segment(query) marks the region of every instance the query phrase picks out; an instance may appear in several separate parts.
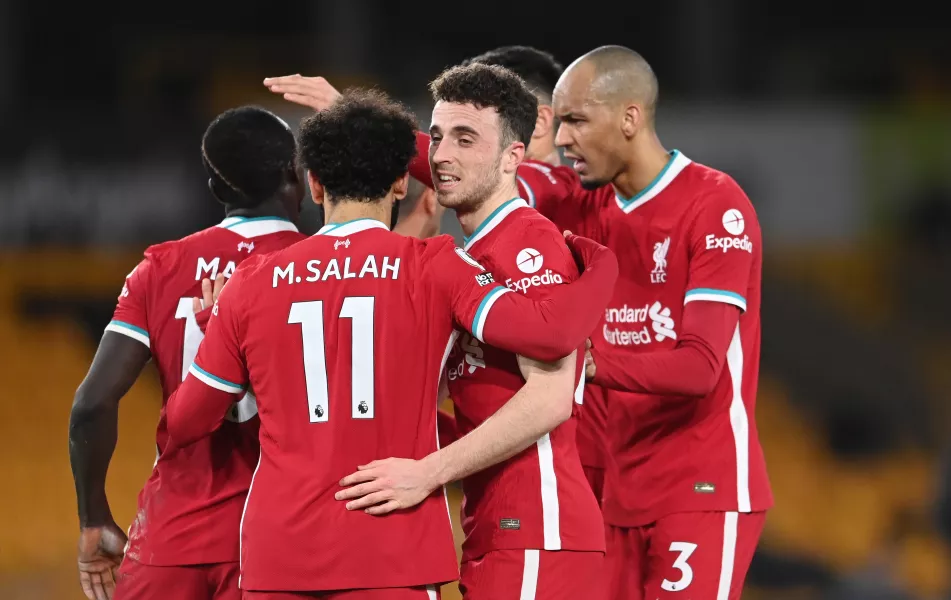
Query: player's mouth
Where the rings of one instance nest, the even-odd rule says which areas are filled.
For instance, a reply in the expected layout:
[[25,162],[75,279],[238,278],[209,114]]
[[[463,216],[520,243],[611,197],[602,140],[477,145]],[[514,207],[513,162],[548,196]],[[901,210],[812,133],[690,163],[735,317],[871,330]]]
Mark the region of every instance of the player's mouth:
[[579,174],[584,174],[587,170],[587,163],[583,158],[567,153],[565,155],[566,159],[572,161],[571,165],[575,172]]
[[447,191],[452,189],[460,183],[460,178],[450,174],[444,173],[437,173],[434,182],[436,189],[442,191]]

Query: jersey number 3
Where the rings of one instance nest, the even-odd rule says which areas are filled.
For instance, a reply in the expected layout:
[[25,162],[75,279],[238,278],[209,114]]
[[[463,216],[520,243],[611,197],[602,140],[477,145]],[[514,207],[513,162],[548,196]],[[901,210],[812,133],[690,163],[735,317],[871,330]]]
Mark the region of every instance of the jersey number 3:
[[[338,318],[352,318],[352,338],[351,374],[352,380],[351,417],[355,419],[373,419],[375,414],[374,385],[374,297],[347,297],[342,304]],[[309,301],[292,303],[288,323],[301,325],[304,371],[310,423],[328,422],[329,418],[329,398],[325,346],[323,301]]]

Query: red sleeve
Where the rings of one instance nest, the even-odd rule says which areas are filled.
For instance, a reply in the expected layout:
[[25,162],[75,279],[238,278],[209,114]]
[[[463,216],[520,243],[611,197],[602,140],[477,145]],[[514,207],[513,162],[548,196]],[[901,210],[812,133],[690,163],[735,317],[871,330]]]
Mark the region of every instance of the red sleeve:
[[611,353],[601,354],[596,346],[591,349],[596,368],[593,383],[611,389],[645,394],[702,397],[710,393],[717,384],[726,358],[727,350],[735,332],[740,314],[738,308],[730,303],[716,302],[696,302],[685,306],[682,319],[682,332],[675,348],[671,350],[626,355],[620,360],[611,357]]
[[578,188],[578,177],[571,168],[564,166],[553,166],[540,161],[526,160],[519,167],[517,173],[517,181],[520,196],[545,217],[560,226],[578,220],[568,217],[572,210],[573,191]]
[[200,346],[195,360],[177,393],[177,397],[170,398],[166,409],[168,422],[169,437],[176,446],[183,446],[211,433],[219,426],[234,403],[236,395],[244,395],[248,384],[248,374],[243,359],[237,334],[237,323],[238,319],[236,301],[241,298],[242,273],[239,269],[224,288],[212,309],[212,315],[208,322],[207,333]]
[[116,306],[112,320],[106,327],[106,331],[111,331],[125,335],[142,343],[150,348],[150,340],[147,317],[147,297],[154,266],[152,261],[147,255],[127,276]]
[[721,183],[709,197],[701,199],[697,204],[699,208],[690,230],[689,271],[684,303],[696,301],[711,301],[732,304],[745,311],[752,271],[762,253],[760,228],[751,204],[743,192],[731,179]]
[[[462,249],[447,246],[430,262],[450,306],[456,323],[481,341],[501,349],[542,361],[554,361],[569,354],[583,344],[597,324],[611,296],[618,272],[616,257],[606,248],[586,239],[590,249],[584,272],[577,282],[567,285],[551,285],[545,298],[535,299],[496,284],[492,274],[486,271]],[[506,283],[517,288],[519,284],[526,288],[547,285],[539,275],[533,275],[538,282],[529,287],[523,281]],[[567,279],[567,274],[554,272],[547,275],[548,282]],[[550,249],[533,241],[543,255]],[[568,253],[561,241],[561,251]]]
[[429,159],[430,136],[422,132],[417,132],[416,136],[417,148],[417,154],[411,162],[409,166],[409,172],[412,177],[430,188],[433,188],[432,174]]

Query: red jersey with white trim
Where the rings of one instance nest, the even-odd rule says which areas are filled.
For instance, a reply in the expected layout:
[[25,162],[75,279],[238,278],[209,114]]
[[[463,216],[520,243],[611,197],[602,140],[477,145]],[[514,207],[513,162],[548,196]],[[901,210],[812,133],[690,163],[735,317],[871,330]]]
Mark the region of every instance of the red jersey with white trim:
[[458,570],[445,492],[439,489],[415,508],[376,518],[361,511],[349,511],[335,497],[341,479],[362,464],[390,456],[420,459],[437,450],[438,382],[458,325],[479,332],[492,305],[506,291],[447,235],[423,240],[393,234],[379,221],[365,219],[324,227],[317,235],[261,260],[246,263],[222,292],[208,326],[208,334],[190,373],[215,389],[238,394],[249,386],[256,394],[260,420],[261,455],[242,523],[242,590],[305,591],[419,586],[457,580]]
[[606,523],[618,526],[641,526],[671,513],[702,511],[760,512],[772,506],[772,497],[754,417],[759,368],[762,237],[754,207],[737,183],[725,173],[693,162],[675,150],[669,162],[651,185],[631,200],[618,198],[611,187],[599,192],[610,199],[610,206],[602,212],[600,241],[622,257],[614,298],[608,308],[596,346],[618,358],[630,353],[671,350],[676,345],[684,304],[695,301],[720,302],[735,306],[740,314],[720,377],[712,392],[702,398],[608,392],[608,424],[612,458],[606,471],[603,510]]
[[[473,560],[492,550],[507,549],[526,549],[604,551],[603,524],[597,502],[584,476],[575,443],[576,419],[572,418],[541,438],[537,443],[510,459],[464,479],[463,527],[466,537],[463,546],[463,560]],[[560,231],[521,199],[513,199],[500,207],[466,240],[465,249],[509,289],[533,297],[544,297],[546,288],[573,280],[578,274],[575,263]],[[524,385],[515,355],[482,343],[464,333],[451,352],[447,370],[450,395],[454,402],[458,434],[465,435],[495,413]],[[579,356],[577,371],[581,380],[583,357]],[[580,387],[575,400],[580,400]]]
[[149,347],[162,384],[163,400],[156,434],[157,460],[152,473],[139,495],[137,516],[130,528],[127,555],[140,563],[167,566],[236,561],[238,557],[238,524],[251,477],[258,455],[256,407],[250,397],[235,404],[225,424],[211,436],[179,452],[162,455],[167,439],[165,403],[183,380],[203,338],[193,312],[192,297],[201,297],[201,280],[223,274],[228,279],[244,259],[286,247],[304,238],[292,223],[282,219],[230,217],[218,225],[178,240],[155,245],[146,250],[144,260],[128,275],[112,320],[105,330],[127,335]]
[[[560,165],[554,166],[540,161],[526,160],[519,166],[517,178],[520,193],[532,207],[555,224],[560,231],[568,230],[597,241],[601,241],[600,212],[611,199],[595,190],[584,190],[577,175],[570,167]],[[590,382],[585,384],[582,405],[577,417],[577,446],[582,466],[603,469],[607,463],[607,421],[606,390]]]

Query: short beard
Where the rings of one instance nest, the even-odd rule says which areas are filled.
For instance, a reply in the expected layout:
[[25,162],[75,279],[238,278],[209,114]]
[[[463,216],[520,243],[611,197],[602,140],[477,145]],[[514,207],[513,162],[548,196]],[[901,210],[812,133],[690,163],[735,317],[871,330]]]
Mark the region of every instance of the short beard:
[[444,207],[453,209],[458,213],[464,214],[473,212],[479,208],[499,187],[501,180],[501,175],[499,172],[499,168],[501,160],[500,154],[493,166],[484,173],[474,188],[462,196],[457,196],[450,205],[443,202],[443,198],[437,190],[437,199]]
[[597,180],[581,180],[580,183],[581,187],[585,190],[590,191],[596,190],[602,187],[611,183],[611,181]]

